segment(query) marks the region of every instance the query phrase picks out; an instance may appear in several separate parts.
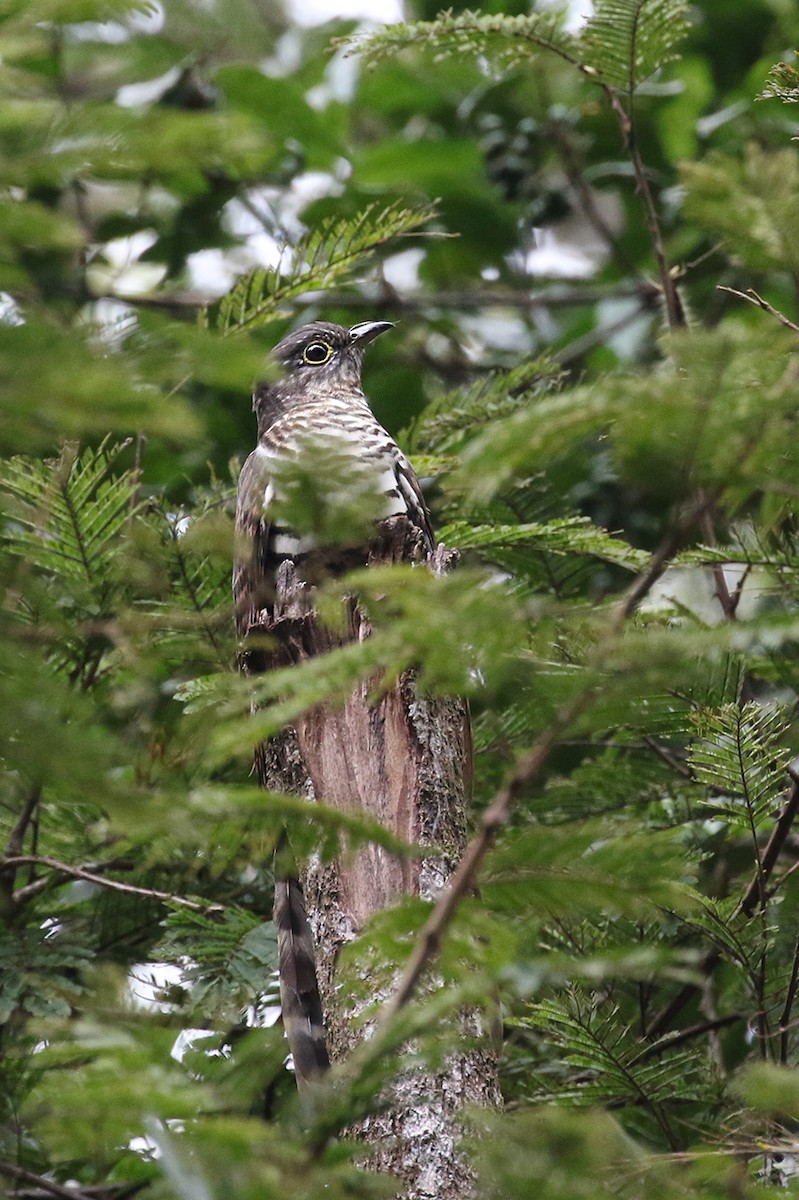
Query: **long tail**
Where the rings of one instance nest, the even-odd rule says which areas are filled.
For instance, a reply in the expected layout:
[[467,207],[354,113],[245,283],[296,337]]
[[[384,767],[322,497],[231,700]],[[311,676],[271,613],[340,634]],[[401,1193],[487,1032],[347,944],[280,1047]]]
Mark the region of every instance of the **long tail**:
[[280,992],[284,1027],[293,1059],[298,1088],[302,1090],[321,1076],[330,1066],[323,1023],[323,1014],[316,972],[313,936],[308,920],[302,888],[297,877],[276,878],[273,913],[277,934]]

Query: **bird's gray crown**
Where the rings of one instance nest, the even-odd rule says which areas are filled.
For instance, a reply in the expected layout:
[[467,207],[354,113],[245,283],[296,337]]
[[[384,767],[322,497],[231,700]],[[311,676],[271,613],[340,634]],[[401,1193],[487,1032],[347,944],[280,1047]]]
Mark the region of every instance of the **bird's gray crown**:
[[383,321],[368,321],[359,323],[348,329],[335,324],[324,322],[313,322],[294,330],[279,342],[272,353],[273,359],[291,371],[306,369],[312,370],[327,367],[340,367],[349,361],[360,369],[365,347],[381,333],[393,327],[392,323]]

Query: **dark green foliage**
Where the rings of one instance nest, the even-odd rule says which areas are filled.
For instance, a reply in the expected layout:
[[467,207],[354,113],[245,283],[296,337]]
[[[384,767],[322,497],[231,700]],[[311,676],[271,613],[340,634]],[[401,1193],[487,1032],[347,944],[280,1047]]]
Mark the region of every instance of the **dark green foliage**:
[[[497,1],[477,12],[416,5],[408,21],[354,36],[348,24],[300,28],[269,4],[39,0],[0,11],[0,848],[0,1191],[76,1183],[75,1198],[138,1181],[152,1200],[290,1200],[394,1195],[394,1183],[362,1169],[346,1129],[374,1106],[412,1036],[416,1054],[435,1064],[463,1035],[456,1014],[471,1006],[502,1036],[506,1111],[468,1117],[479,1198],[743,1197],[768,1193],[795,1148],[799,891],[795,839],[799,606],[795,302],[799,285],[795,65],[773,60],[799,39],[792,6],[663,0],[596,0],[589,23],[569,33],[559,12]],[[423,694],[469,695],[476,745],[473,828],[527,750],[555,731],[546,761],[516,790],[511,815],[455,911],[423,989],[338,1090],[300,1114],[275,1013],[275,939],[270,917],[274,852],[328,859],[374,840],[396,854],[420,856],[364,815],[257,788],[250,774],[253,745],[316,705],[340,703],[359,680],[378,690],[409,669]],[[364,380],[375,407],[426,477],[439,531],[464,562],[440,579],[410,567],[361,572],[320,587],[319,610],[340,629],[345,592],[356,590],[375,630],[371,639],[253,681],[237,674],[229,584],[236,466],[254,443],[248,391],[289,322],[321,318],[349,323],[383,317],[399,328],[370,351]],[[409,898],[379,917],[341,957],[341,985],[362,999],[389,992],[431,909]],[[323,487],[315,458],[293,476],[292,520],[346,542],[363,523],[363,495]],[[533,225],[584,262],[579,278],[532,274]],[[678,279],[688,320],[661,305],[663,286]],[[221,264],[212,286],[196,251]]]

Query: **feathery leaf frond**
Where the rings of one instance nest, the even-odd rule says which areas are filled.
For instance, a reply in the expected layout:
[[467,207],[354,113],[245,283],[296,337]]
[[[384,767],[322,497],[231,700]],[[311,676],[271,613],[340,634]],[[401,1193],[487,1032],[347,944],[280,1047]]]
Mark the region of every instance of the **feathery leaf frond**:
[[714,794],[708,802],[729,821],[753,834],[774,807],[785,784],[785,770],[789,755],[781,743],[789,724],[784,708],[767,710],[754,701],[743,705],[727,704],[715,711],[700,711],[694,719],[700,736],[690,749],[690,762],[698,780],[711,788]]
[[371,255],[394,239],[414,234],[436,214],[433,205],[411,211],[398,202],[382,209],[374,204],[367,206],[354,219],[328,220],[307,234],[294,246],[285,248],[281,262],[277,267],[256,270],[241,278],[220,302],[216,325],[224,335],[265,324],[286,314],[289,302],[311,290],[324,290],[345,282],[366,265]]
[[757,99],[779,98],[786,103],[799,103],[799,70],[792,64],[781,62],[774,65],[769,71],[763,91]]
[[678,1094],[682,1100],[697,1098],[688,1080],[697,1074],[696,1056],[690,1053],[675,1053],[646,1058],[632,1040],[618,1009],[606,1004],[599,1006],[577,989],[564,1001],[549,1000],[530,1006],[529,1016],[523,1016],[518,1023],[543,1033],[560,1048],[562,1060],[572,1070],[570,1083],[559,1078],[553,1088],[548,1088],[540,1094],[561,1103],[596,1103],[643,1106],[650,1109]]
[[388,25],[370,35],[338,39],[334,43],[362,56],[371,66],[393,56],[402,49],[421,46],[431,49],[440,57],[451,54],[486,54],[492,62],[507,68],[529,60],[542,50],[549,51],[570,62],[577,63],[574,39],[562,29],[562,16],[550,13],[534,13],[527,15],[482,14],[468,10],[458,13],[444,11],[435,20]]
[[585,52],[585,63],[596,71],[601,80],[630,93],[659,69],[677,57],[676,48],[688,32],[688,4],[683,0],[598,0],[579,40],[579,50]]
[[42,569],[55,578],[71,579],[101,590],[108,571],[99,569],[113,553],[122,532],[136,506],[136,479],[133,471],[111,474],[116,462],[128,442],[110,446],[106,440],[98,449],[88,448],[80,452],[74,443],[67,444],[58,459],[44,461],[19,457],[8,460],[3,464],[0,489],[7,497],[8,520],[4,533],[5,544],[12,553]]
[[646,552],[633,547],[594,525],[589,518],[577,516],[540,523],[523,523],[516,525],[486,525],[472,526],[465,522],[455,522],[441,529],[441,541],[459,550],[474,549],[488,551],[515,546],[524,546],[534,550],[562,555],[576,555],[596,557],[634,571],[642,569],[649,557]]

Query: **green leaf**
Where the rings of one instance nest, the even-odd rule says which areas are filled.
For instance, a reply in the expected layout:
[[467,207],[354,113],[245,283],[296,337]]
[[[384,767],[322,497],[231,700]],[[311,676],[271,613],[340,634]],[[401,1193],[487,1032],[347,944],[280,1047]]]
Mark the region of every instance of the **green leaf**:
[[371,255],[397,238],[410,236],[433,218],[433,206],[413,211],[398,203],[382,209],[372,203],[353,220],[327,220],[290,247],[285,249],[283,263],[275,269],[259,269],[242,278],[220,302],[217,317],[218,328],[226,334],[265,324],[285,315],[290,302],[311,289],[328,289],[348,281],[366,266]]
[[574,40],[563,31],[561,14],[543,13],[514,16],[499,14],[488,15],[466,10],[458,13],[446,10],[436,20],[388,25],[374,33],[351,38],[336,39],[333,43],[364,58],[369,65],[374,65],[404,49],[421,47],[430,49],[438,56],[453,54],[487,55],[499,66],[508,68],[530,60],[542,50],[549,50],[570,61],[574,61]]
[[579,39],[579,50],[585,53],[585,63],[595,71],[601,80],[630,93],[662,67],[678,57],[677,48],[688,32],[689,5],[683,0],[597,0]]
[[700,161],[681,164],[680,172],[685,192],[685,214],[715,237],[723,237],[727,255],[734,262],[758,271],[772,269],[799,272],[799,219],[794,202],[799,184],[799,162],[794,149],[767,149],[751,143],[739,157],[713,150]]
[[471,549],[484,550],[490,555],[491,549],[515,546],[524,546],[536,551],[565,555],[582,555],[596,557],[634,571],[640,571],[649,560],[649,555],[596,527],[588,518],[574,517],[542,523],[521,523],[517,525],[472,526],[463,521],[445,526],[440,533],[441,540],[448,546],[462,550]]
[[781,706],[768,709],[754,702],[739,705],[728,704],[715,711],[698,711],[694,718],[699,738],[691,745],[690,762],[698,780],[713,790],[707,804],[735,825],[755,838],[757,831],[771,815],[786,784],[786,769],[790,755],[781,743],[788,729],[787,713]]

